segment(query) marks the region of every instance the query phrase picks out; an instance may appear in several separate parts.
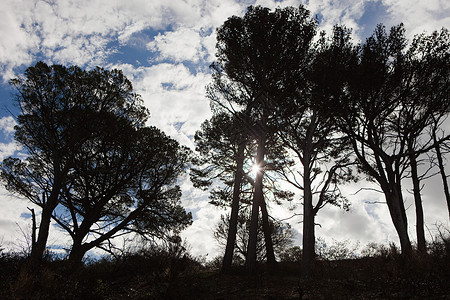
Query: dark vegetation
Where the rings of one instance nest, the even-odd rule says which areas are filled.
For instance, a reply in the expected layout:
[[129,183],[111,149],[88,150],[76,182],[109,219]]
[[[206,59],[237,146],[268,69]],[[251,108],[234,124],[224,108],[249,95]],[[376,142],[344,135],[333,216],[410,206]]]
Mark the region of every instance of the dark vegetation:
[[[11,81],[16,90],[16,101],[19,108],[15,137],[27,155],[7,158],[2,163],[0,177],[8,190],[21,196],[40,209],[39,225],[33,208],[29,252],[23,255],[1,251],[1,298],[20,299],[225,299],[229,298],[262,299],[450,298],[450,249],[448,233],[439,226],[440,237],[426,242],[421,190],[429,177],[440,174],[449,213],[450,207],[445,159],[450,150],[450,135],[445,125],[450,109],[450,32],[444,28],[429,35],[418,35],[408,44],[402,23],[389,29],[379,24],[366,42],[354,43],[349,28],[336,25],[330,35],[318,32],[318,22],[305,7],[270,10],[259,7],[249,7],[244,17],[231,16],[217,31],[216,61],[211,65],[212,81],[206,88],[213,114],[195,134],[196,152],[181,145],[157,128],[145,125],[150,114],[122,71],[98,68],[88,71],[73,66],[49,65],[39,62]],[[315,236],[316,216],[326,204],[348,210],[352,202],[341,194],[341,185],[365,179],[375,183],[383,194],[401,247],[370,244],[359,253],[342,241],[328,246]],[[178,234],[192,223],[192,215],[181,206],[180,176],[188,172],[193,186],[209,192],[211,204],[231,209],[212,233],[223,247],[223,255],[209,262],[191,256]],[[291,247],[291,228],[270,216],[270,204],[279,204],[285,201],[296,201],[302,210],[302,247]],[[47,243],[51,221],[72,238],[66,257],[56,257],[47,251]],[[416,247],[409,236],[403,186],[407,180],[412,182],[416,220]],[[87,262],[86,253],[96,247],[111,255]],[[134,251],[118,245],[121,236],[126,241],[143,241]],[[282,187],[282,182],[288,182],[301,196],[294,200],[294,191]]]
[[428,244],[429,255],[425,256],[416,250],[412,257],[406,259],[395,245],[389,246],[369,244],[358,257],[342,243],[337,243],[326,248],[322,248],[314,271],[306,278],[300,277],[301,263],[298,256],[284,256],[277,265],[257,264],[257,273],[249,274],[243,265],[233,265],[229,272],[224,273],[220,271],[221,263],[206,262],[201,258],[192,257],[179,241],[167,246],[125,253],[117,257],[107,256],[99,260],[88,262],[76,272],[68,272],[66,261],[46,256],[39,279],[31,280],[29,274],[21,272],[21,265],[28,259],[20,254],[0,252],[0,298],[5,299],[447,299],[450,295],[450,272],[450,241],[448,237]]

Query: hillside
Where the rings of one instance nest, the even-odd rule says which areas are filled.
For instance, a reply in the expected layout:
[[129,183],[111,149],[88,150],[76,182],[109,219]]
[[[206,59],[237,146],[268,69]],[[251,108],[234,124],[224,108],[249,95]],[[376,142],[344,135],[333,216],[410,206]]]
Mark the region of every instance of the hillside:
[[235,266],[230,273],[224,274],[210,264],[203,264],[187,255],[177,256],[161,253],[127,255],[118,259],[104,259],[91,263],[74,273],[69,273],[64,261],[53,261],[46,264],[38,279],[34,280],[19,270],[25,258],[15,255],[1,254],[0,299],[450,299],[450,264],[448,248],[442,247],[426,256],[415,254],[412,258],[406,259],[395,253],[349,260],[319,260],[312,275],[305,279],[300,279],[300,262],[281,262],[272,266],[264,264],[259,265],[256,274],[249,275],[243,266]]

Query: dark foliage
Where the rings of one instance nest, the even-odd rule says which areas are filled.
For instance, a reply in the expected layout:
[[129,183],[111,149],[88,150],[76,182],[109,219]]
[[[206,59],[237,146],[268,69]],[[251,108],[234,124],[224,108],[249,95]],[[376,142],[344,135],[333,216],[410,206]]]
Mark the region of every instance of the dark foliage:
[[139,95],[135,94],[131,83],[120,70],[106,70],[101,68],[85,71],[76,66],[68,67],[57,65],[48,66],[41,61],[25,70],[25,76],[12,79],[11,83],[16,89],[16,100],[21,112],[17,119],[15,138],[26,150],[27,158],[8,157],[1,165],[0,179],[5,183],[7,189],[25,198],[42,209],[37,239],[33,238],[31,250],[31,269],[37,271],[46,246],[51,218],[71,236],[73,242],[69,257],[75,266],[80,263],[86,252],[95,247],[107,249],[114,237],[133,232],[144,236],[161,238],[173,231],[179,231],[191,224],[191,214],[186,212],[180,204],[181,191],[177,183],[178,175],[185,171],[189,158],[190,151],[155,127],[145,126],[149,113]]
[[[238,264],[244,261],[247,254],[247,248],[249,235],[250,219],[249,212],[241,211],[238,217],[238,221],[236,238],[235,251],[233,261]],[[292,245],[293,232],[290,226],[281,222],[269,220],[274,250],[274,253],[278,259],[286,249]],[[214,233],[214,237],[221,247],[225,248],[227,241],[227,236],[229,229],[229,216],[222,215],[220,220],[215,229]],[[266,250],[264,242],[264,234],[262,226],[262,218],[259,219],[258,226],[257,259],[258,262],[263,262],[266,258]]]
[[300,299],[369,299],[445,299],[450,296],[450,239],[438,238],[432,243],[428,245],[429,255],[425,256],[415,251],[413,256],[409,258],[400,255],[399,249],[393,246],[371,245],[373,250],[370,255],[353,259],[331,260],[319,260],[308,278],[299,279],[300,273],[300,264],[296,261],[283,261],[276,265],[257,265],[256,274],[249,276],[244,267],[233,267],[226,275],[213,268],[207,267],[187,252],[180,239],[175,239],[167,246],[148,249],[125,254],[115,258],[107,257],[86,265],[76,273],[68,274],[65,262],[59,260],[49,261],[45,263],[39,278],[33,281],[25,274],[20,272],[20,266],[24,261],[24,257],[13,253],[2,253],[0,257],[0,275],[1,281],[0,298],[5,299]]

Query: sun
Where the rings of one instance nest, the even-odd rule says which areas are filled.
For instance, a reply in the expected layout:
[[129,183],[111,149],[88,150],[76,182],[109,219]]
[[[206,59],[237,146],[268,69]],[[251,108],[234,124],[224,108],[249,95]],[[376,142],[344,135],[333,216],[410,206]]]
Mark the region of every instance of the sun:
[[254,176],[258,175],[256,174],[261,171],[261,167],[257,164],[253,164],[251,170],[252,170],[251,172]]

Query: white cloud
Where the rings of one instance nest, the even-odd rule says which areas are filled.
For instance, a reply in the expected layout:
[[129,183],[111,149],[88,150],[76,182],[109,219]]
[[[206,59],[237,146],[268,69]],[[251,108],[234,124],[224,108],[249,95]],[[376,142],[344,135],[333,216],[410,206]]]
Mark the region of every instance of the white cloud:
[[4,81],[12,77],[14,68],[23,65],[29,65],[37,56],[42,54],[43,59],[50,63],[76,64],[90,66],[104,63],[107,56],[116,50],[105,47],[111,42],[118,41],[123,45],[127,43],[128,39],[135,33],[147,28],[159,30],[165,29],[169,24],[182,24],[186,27],[192,27],[201,20],[204,8],[207,4],[203,1],[151,1],[135,0],[114,2],[102,0],[66,1],[49,2],[44,1],[20,0],[16,1],[8,0],[0,5],[0,32],[2,36],[0,43],[0,63]]
[[[129,79],[133,82],[135,91],[142,96],[143,100],[151,115],[149,123],[156,126],[183,144],[188,146],[193,147],[192,135],[200,128],[200,124],[211,115],[209,107],[209,103],[205,96],[205,86],[210,80],[209,74],[202,73],[192,74],[188,68],[182,64],[171,64],[163,63],[149,67],[143,67],[135,68],[130,65],[119,65],[118,68],[122,69]],[[182,124],[181,128],[176,128],[181,125]]]
[[21,217],[23,213],[30,213],[27,209],[27,205],[32,208],[27,201],[13,196],[1,186],[0,189],[0,208],[2,212],[0,215],[0,248],[4,248],[12,250],[19,251],[26,247],[26,238],[31,237],[31,221]]
[[154,39],[154,40],[147,44],[147,48],[152,51],[158,51],[160,55],[159,59],[169,59],[176,62],[187,61],[191,61],[197,64],[201,58],[205,55],[202,50],[200,33],[192,29],[182,28],[172,32],[167,32],[164,34],[158,34]]
[[6,158],[15,154],[16,152],[21,150],[21,147],[14,142],[6,143],[1,143],[0,141],[0,161],[1,161]]
[[5,142],[0,142],[0,162],[7,157],[12,155],[17,152],[21,150],[21,146],[19,146],[16,142],[12,140],[12,135],[14,132],[14,127],[16,123],[12,116],[8,116],[6,117],[0,118],[0,132],[3,134],[3,138],[0,133],[0,138]]
[[208,255],[207,259],[212,259],[221,253],[221,250],[217,242],[214,238],[213,233],[216,226],[220,219],[220,216],[226,212],[210,204],[205,205],[194,212],[195,217],[192,225],[182,232],[182,237],[187,239],[192,248],[192,254],[195,256],[203,256]]
[[448,1],[435,0],[425,1],[416,0],[412,1],[406,0],[395,1],[391,0],[382,0],[382,3],[387,6],[391,17],[390,19],[392,23],[388,25],[397,25],[400,21],[404,23],[407,30],[407,34],[410,38],[414,35],[419,34],[425,31],[429,34],[435,30],[438,30],[442,27],[450,28],[450,5]]
[[14,127],[16,124],[16,123],[13,117],[9,116],[5,117],[0,118],[0,130],[6,135],[11,135],[13,132],[14,134]]
[[[356,41],[360,40],[361,26],[358,22],[363,15],[368,2],[371,1],[355,0],[342,1],[322,0],[310,0],[306,2],[306,8],[311,11],[312,16],[318,16],[320,21],[319,26],[319,30],[331,33],[332,29],[334,25],[344,25],[348,28],[352,28],[352,36]],[[301,2],[304,4],[305,0]]]
[[14,76],[13,69],[17,66],[23,64],[30,64],[32,61],[32,57],[29,53],[28,50],[35,46],[37,41],[35,37],[30,37],[25,28],[22,27],[22,23],[19,17],[19,13],[21,10],[20,3],[13,0],[8,0],[0,2],[0,36],[2,37],[0,40],[0,70],[2,73],[3,81]]

